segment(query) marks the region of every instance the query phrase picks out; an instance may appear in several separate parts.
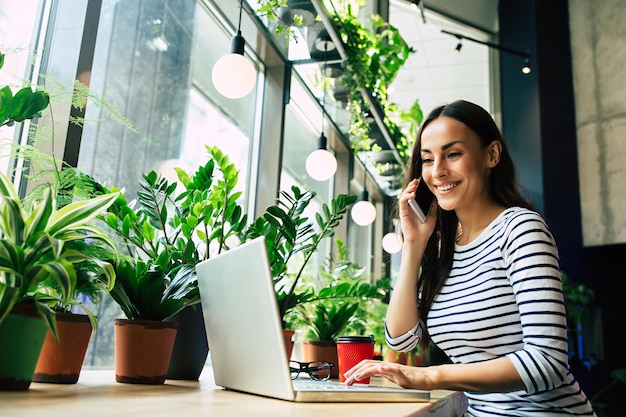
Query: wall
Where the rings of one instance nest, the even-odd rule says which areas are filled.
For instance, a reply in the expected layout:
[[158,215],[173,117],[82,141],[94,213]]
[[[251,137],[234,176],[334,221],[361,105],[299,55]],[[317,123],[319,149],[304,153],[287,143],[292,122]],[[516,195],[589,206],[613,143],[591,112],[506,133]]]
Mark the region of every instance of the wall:
[[[559,0],[543,1],[508,0],[499,2],[500,44],[530,52],[534,70],[528,79],[520,81],[508,58],[502,58],[502,109],[503,131],[512,148],[524,186],[530,190],[533,201],[542,211],[557,241],[562,268],[574,282],[587,285],[595,291],[593,323],[585,334],[591,345],[583,355],[594,353],[602,360],[601,375],[591,374],[581,384],[589,396],[610,380],[609,371],[624,366],[623,346],[620,341],[623,324],[623,295],[626,291],[626,282],[620,261],[626,257],[626,223],[618,210],[626,204],[625,172],[622,168],[626,155],[623,137],[626,132],[626,79],[623,68],[626,64],[625,31],[621,23],[626,17],[626,3],[622,1]],[[617,401],[608,394],[603,396],[603,401]]]
[[623,24],[626,13],[626,3],[622,0],[604,0],[600,2],[591,2],[587,0],[570,0],[570,19],[576,113],[576,126],[581,196],[583,237],[585,247],[626,242],[626,217],[622,214],[626,203],[626,168],[624,164],[626,153],[626,144],[624,140],[626,128],[626,79],[624,68],[626,61],[626,28]]

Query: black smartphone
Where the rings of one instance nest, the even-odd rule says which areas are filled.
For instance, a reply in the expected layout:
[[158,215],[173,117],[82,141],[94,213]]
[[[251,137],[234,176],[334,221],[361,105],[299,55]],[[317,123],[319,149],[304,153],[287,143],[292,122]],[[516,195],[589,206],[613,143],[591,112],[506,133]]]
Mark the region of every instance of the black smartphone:
[[424,223],[428,215],[434,198],[433,194],[424,181],[420,178],[416,191],[415,195],[415,199],[408,200],[408,204],[413,210],[419,219]]

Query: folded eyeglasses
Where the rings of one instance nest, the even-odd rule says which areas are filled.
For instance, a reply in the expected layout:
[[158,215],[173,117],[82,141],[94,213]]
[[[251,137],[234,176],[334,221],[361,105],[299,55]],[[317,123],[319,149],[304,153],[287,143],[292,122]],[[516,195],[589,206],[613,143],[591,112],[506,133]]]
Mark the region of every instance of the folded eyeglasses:
[[310,377],[314,380],[326,380],[330,379],[331,371],[334,365],[331,363],[326,361],[322,361],[300,362],[291,360],[289,363],[290,371],[292,380],[297,378],[302,371],[306,371]]

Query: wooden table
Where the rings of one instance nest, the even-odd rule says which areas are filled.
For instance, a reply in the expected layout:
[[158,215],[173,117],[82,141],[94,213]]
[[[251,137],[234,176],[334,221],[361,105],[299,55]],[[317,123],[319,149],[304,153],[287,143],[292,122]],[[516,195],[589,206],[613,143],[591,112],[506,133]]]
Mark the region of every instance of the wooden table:
[[343,417],[375,417],[461,416],[467,404],[463,393],[437,390],[431,393],[432,401],[424,403],[297,403],[228,391],[214,384],[211,368],[207,366],[201,375],[199,381],[186,381],[168,380],[162,385],[147,385],[125,384],[115,382],[114,371],[82,371],[78,383],[69,385],[32,383],[28,391],[12,392],[0,392],[0,417],[30,417],[41,415],[48,417],[66,417],[77,416],[92,417],[127,416],[150,417],[194,417],[263,416],[318,417],[339,415]]

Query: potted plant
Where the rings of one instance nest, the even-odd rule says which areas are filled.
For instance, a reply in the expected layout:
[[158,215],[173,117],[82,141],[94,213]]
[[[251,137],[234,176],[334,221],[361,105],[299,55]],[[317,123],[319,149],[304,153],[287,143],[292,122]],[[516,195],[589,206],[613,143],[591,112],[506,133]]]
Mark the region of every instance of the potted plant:
[[[292,354],[294,330],[287,327],[287,314],[297,305],[313,299],[315,294],[311,289],[299,285],[306,267],[313,254],[317,252],[320,242],[324,239],[334,237],[334,228],[339,224],[346,212],[348,206],[356,201],[357,196],[341,194],[332,200],[330,206],[324,202],[321,213],[315,213],[315,224],[303,213],[317,193],[311,190],[302,190],[297,186],[292,186],[290,192],[282,190],[274,205],[267,208],[264,214],[251,223],[242,235],[240,240],[245,241],[264,236],[276,291],[279,313],[283,326],[288,357]],[[294,273],[292,262],[299,256],[299,265]]]
[[[43,199],[32,206],[25,207],[8,177],[0,173],[0,197],[2,201],[0,209],[0,350],[9,349],[0,354],[4,358],[13,357],[23,352],[31,351],[30,364],[17,365],[17,359],[0,361],[0,389],[27,389],[30,385],[47,329],[55,338],[59,338],[54,311],[51,307],[57,303],[69,303],[76,286],[76,264],[90,261],[89,256],[72,249],[63,250],[66,243],[80,240],[93,239],[106,241],[107,237],[98,229],[88,224],[112,204],[117,196],[113,194],[75,202],[58,209],[51,188],[44,194]],[[18,342],[26,336],[35,338],[25,344],[28,349]],[[35,325],[35,330],[25,330],[25,326],[31,322]]]
[[292,318],[293,326],[305,330],[302,346],[303,361],[318,360],[322,359],[335,364],[331,376],[338,377],[337,350],[336,343],[337,339],[342,333],[357,334],[365,334],[367,324],[372,320],[371,314],[376,304],[380,304],[391,288],[389,278],[379,279],[371,283],[363,275],[365,269],[349,260],[347,247],[341,239],[335,239],[337,250],[337,260],[330,259],[327,266],[320,268],[319,277],[305,277],[304,284],[312,287],[315,294],[312,299],[297,306],[295,314]]
[[[59,301],[52,306],[54,311],[58,330],[58,339],[54,337],[49,330],[46,335],[32,380],[35,382],[73,384],[78,381],[84,360],[92,334],[97,331],[97,318],[87,303],[91,305],[97,305],[102,301],[103,295],[108,293],[113,287],[115,280],[115,272],[111,263],[99,260],[106,254],[115,253],[115,248],[105,243],[103,247],[96,241],[89,239],[68,242],[65,250],[75,251],[85,255],[90,259],[74,264],[74,268],[76,272],[76,285],[72,294],[67,302]],[[49,280],[51,286],[57,286],[53,280]],[[80,312],[75,311],[76,307],[80,308]]]
[[[2,174],[0,178],[0,196],[3,200],[0,233],[0,325],[0,348],[3,357],[12,356],[14,360],[0,362],[0,389],[11,389],[24,390],[29,388],[47,330],[58,342],[59,336],[54,312],[49,306],[61,303],[70,303],[76,284],[76,271],[80,263],[92,261],[85,254],[68,247],[73,244],[89,239],[106,241],[106,237],[88,224],[94,217],[112,203],[115,196],[106,196],[68,204],[58,211],[55,194],[50,185],[46,185],[41,196],[26,203],[19,196],[8,177]],[[48,92],[27,87],[21,88],[14,96],[9,86],[0,88],[0,126],[10,125],[38,117],[49,104],[50,98]],[[28,362],[23,365],[16,357],[26,352]],[[32,324],[36,328],[32,331],[25,330],[25,326]],[[4,54],[0,53],[0,69],[4,63]],[[32,338],[24,343],[24,336]]]
[[[138,206],[132,206],[122,197],[110,208],[105,221],[121,240],[128,257],[118,266],[124,273],[110,294],[123,309],[128,319],[147,318],[146,312],[160,302],[175,307],[149,319],[178,324],[178,332],[167,372],[168,378],[185,379],[198,379],[209,351],[200,308],[195,269],[196,264],[212,255],[228,249],[231,238],[237,238],[246,224],[247,217],[237,202],[241,194],[236,188],[239,172],[219,148],[206,146],[210,159],[191,176],[181,169],[176,169],[179,181],[170,183],[153,171],[143,176],[138,194]],[[123,295],[147,279],[161,281],[158,292],[163,298],[139,299]],[[174,279],[177,279],[178,291],[172,294],[167,293]],[[134,265],[143,274],[135,275],[128,273]],[[174,295],[178,298],[174,301],[165,299]],[[176,196],[177,188],[182,188],[182,192]],[[146,305],[132,305],[140,301]],[[180,321],[176,319],[180,314],[184,314]],[[127,280],[138,283],[128,285]],[[142,310],[138,316],[134,311]],[[191,321],[196,326],[189,326]]]
[[[112,263],[100,260],[115,254],[116,250],[111,241],[107,237],[99,239],[92,238],[68,241],[63,247],[63,251],[78,252],[86,256],[85,260],[75,263],[76,283],[73,292],[67,301],[59,301],[52,305],[55,315],[59,338],[54,337],[49,330],[46,335],[32,380],[36,382],[73,384],[77,382],[92,334],[97,331],[97,318],[92,308],[101,302],[103,298],[114,286],[115,274]],[[54,169],[49,177],[56,180],[51,184],[39,184],[32,187],[24,201],[33,202],[40,198],[47,188],[52,187],[58,210],[75,200],[93,198],[93,181],[75,168],[66,167],[62,170]],[[48,278],[43,284],[53,286],[59,291],[56,281]]]

